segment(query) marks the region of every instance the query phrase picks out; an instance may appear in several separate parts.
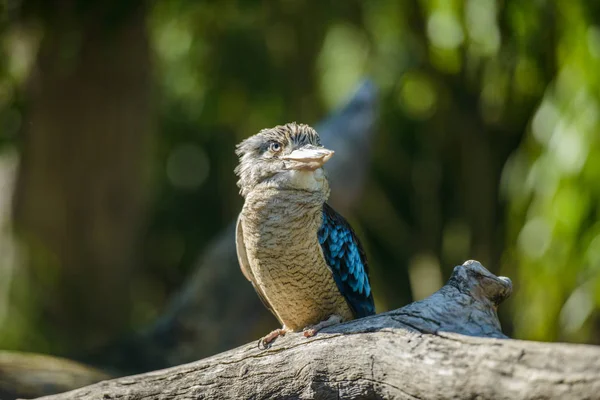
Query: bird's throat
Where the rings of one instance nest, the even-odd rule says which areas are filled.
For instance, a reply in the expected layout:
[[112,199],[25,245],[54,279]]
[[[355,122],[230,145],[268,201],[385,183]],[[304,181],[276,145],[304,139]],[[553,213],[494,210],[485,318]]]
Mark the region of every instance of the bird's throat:
[[311,192],[317,192],[322,191],[329,192],[328,184],[324,172],[322,168],[318,168],[316,169],[293,169],[283,172],[284,176],[283,181],[286,187],[299,190],[303,190]]

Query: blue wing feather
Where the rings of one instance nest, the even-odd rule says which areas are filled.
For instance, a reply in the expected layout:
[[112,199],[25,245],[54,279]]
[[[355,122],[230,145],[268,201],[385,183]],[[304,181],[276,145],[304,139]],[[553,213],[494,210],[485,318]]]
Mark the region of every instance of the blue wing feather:
[[347,221],[325,202],[323,209],[323,223],[318,232],[318,238],[327,264],[331,268],[336,285],[349,304],[356,318],[375,314],[375,308],[370,286],[366,256],[358,239]]

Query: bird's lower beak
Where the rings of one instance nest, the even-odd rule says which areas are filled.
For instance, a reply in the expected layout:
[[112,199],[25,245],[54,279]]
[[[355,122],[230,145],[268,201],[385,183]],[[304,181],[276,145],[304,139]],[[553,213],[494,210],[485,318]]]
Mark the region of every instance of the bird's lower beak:
[[292,151],[290,154],[280,157],[286,162],[286,169],[307,170],[311,170],[313,171],[323,166],[333,155],[334,151],[323,148],[303,148]]

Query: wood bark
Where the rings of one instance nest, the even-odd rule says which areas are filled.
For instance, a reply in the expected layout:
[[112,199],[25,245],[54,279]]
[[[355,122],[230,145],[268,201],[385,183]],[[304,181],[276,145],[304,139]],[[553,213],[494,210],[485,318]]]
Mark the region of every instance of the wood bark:
[[89,399],[275,399],[544,399],[596,399],[600,390],[600,348],[586,345],[553,344],[510,340],[501,332],[495,309],[511,292],[510,280],[494,276],[477,262],[470,261],[457,267],[448,283],[431,297],[397,310],[331,327],[308,339],[299,334],[290,334],[278,339],[269,349],[259,350],[255,342],[206,359],[172,368],[103,382],[62,394],[43,397],[47,400]]

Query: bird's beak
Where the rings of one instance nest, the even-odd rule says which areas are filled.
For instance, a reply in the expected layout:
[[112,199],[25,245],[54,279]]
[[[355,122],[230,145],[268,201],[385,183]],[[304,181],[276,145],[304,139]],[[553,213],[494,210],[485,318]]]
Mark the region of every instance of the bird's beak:
[[333,155],[334,151],[325,148],[309,147],[304,147],[293,151],[289,154],[280,157],[286,162],[286,169],[305,170],[309,170],[313,171],[323,166]]

